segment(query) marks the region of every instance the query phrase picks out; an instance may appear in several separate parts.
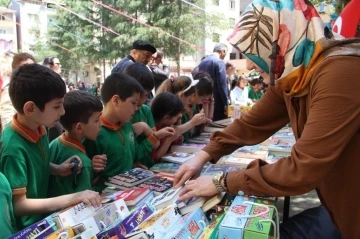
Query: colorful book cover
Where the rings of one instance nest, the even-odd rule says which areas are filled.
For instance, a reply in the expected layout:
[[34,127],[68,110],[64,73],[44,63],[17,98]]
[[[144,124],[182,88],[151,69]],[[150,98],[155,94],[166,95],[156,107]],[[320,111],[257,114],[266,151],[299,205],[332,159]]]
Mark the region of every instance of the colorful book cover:
[[181,217],[181,216],[177,208],[172,206],[169,206],[165,208],[156,212],[147,219],[136,228],[136,230],[145,232],[148,236],[150,238],[163,238],[167,232],[168,228],[177,222]]
[[147,204],[144,204],[138,208],[127,217],[123,220],[119,219],[117,220],[106,229],[103,231],[97,234],[97,238],[101,239],[109,238],[113,236],[118,236],[119,239],[123,239],[126,235],[130,233],[139,225],[149,217],[151,216],[154,210],[152,207]]
[[[62,228],[54,232],[46,237],[46,239],[51,239],[68,238],[73,238],[75,234],[74,233],[73,229],[70,227],[65,227],[67,228]],[[36,239],[39,238],[38,236]]]
[[202,207],[208,198],[209,197],[191,197],[191,198],[187,200],[177,201],[175,202],[177,205],[182,216],[197,209]]
[[225,165],[213,164],[209,166],[205,172],[200,175],[215,176],[217,173],[222,172],[225,174],[227,172],[233,171],[241,169],[240,167],[229,165]]
[[153,191],[155,195],[156,196],[160,194],[165,192],[173,187],[173,182],[172,182],[165,178],[155,177],[142,183],[136,187],[147,188]]
[[181,190],[182,190],[182,187],[181,187],[177,189],[172,188],[167,191],[164,193],[157,196],[152,200],[151,200],[150,204],[158,210],[162,209],[166,207],[171,204],[175,203]]
[[7,238],[10,239],[30,239],[35,237],[38,239],[42,239],[49,235],[53,233],[58,229],[52,217],[53,216],[49,216],[44,219],[24,229],[9,237]]
[[189,139],[188,140],[189,143],[202,144],[208,144],[210,141],[210,137],[202,136],[196,136],[198,137],[194,137]]
[[200,236],[205,227],[207,226],[209,222],[201,208],[198,209],[188,214],[187,214],[181,218],[174,224],[168,229],[167,233],[164,238],[169,238],[174,239],[172,238],[181,239],[187,239],[191,238],[196,239]]
[[147,170],[139,168],[135,168],[126,172],[115,176],[108,179],[111,180],[115,181],[119,184],[118,185],[128,186],[131,187],[136,185],[155,176],[154,172]]
[[285,141],[284,143],[272,144],[268,146],[268,150],[271,151],[285,152],[290,153],[292,148],[294,144],[295,143],[290,142],[286,143]]
[[135,209],[143,204],[147,203],[151,203],[150,202],[155,196],[153,192],[151,190],[150,193],[146,196],[140,201],[135,205],[134,206],[130,206],[128,207],[130,211],[136,210]]
[[70,207],[56,213],[52,214],[53,219],[58,226],[62,228],[69,226],[74,226],[74,225],[88,217],[97,211],[101,209],[99,208],[95,208],[91,206],[89,206],[84,203],[80,203],[80,204]]
[[150,170],[154,172],[159,173],[165,174],[174,175],[180,167],[181,165],[177,163],[159,163],[157,164],[156,164],[149,169]]
[[249,164],[256,159],[250,158],[244,158],[234,157],[230,154],[231,155],[226,155],[220,158],[216,164],[219,165],[229,165],[236,166],[240,168],[245,169],[248,165]]
[[219,230],[219,238],[243,238],[244,229],[247,221],[248,220],[245,216],[249,215],[252,205],[246,204],[244,204],[244,201],[254,201],[254,199],[249,197],[240,196],[236,196],[234,200],[220,225]]
[[136,204],[150,193],[150,190],[145,188],[134,188],[126,190],[117,192],[110,195],[106,195],[105,198],[108,198],[114,200],[123,199],[125,202],[127,206],[132,206],[136,205]]
[[182,164],[188,160],[194,157],[194,155],[193,153],[189,153],[176,151],[177,152],[173,152],[165,155],[161,158],[164,162],[165,161],[180,164]]
[[[274,209],[270,208],[269,212],[267,213],[254,218],[249,218],[246,224],[244,234],[244,239],[268,239],[269,237],[274,235],[274,230],[273,226],[271,222],[264,222],[260,221],[263,220],[268,219],[273,220],[274,214]],[[265,207],[257,206],[254,205],[251,210],[250,215],[256,215],[262,212],[265,212],[266,208]]]
[[268,153],[268,151],[260,149],[260,145],[256,145],[252,146],[244,146],[234,151],[231,155],[232,157],[237,158],[242,158],[257,159],[261,159],[265,160]]
[[219,227],[225,215],[224,213],[220,215],[212,220],[209,224],[204,230],[200,236],[199,239],[218,239],[219,231]]

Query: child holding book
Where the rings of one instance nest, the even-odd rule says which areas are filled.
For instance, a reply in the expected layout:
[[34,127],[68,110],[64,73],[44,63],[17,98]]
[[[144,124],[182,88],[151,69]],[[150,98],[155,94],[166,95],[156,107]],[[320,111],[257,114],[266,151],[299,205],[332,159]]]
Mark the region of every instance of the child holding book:
[[[171,145],[176,144],[182,141],[182,134],[184,133],[184,129],[181,124],[179,127],[174,125],[181,119],[184,106],[181,100],[175,95],[169,92],[164,92],[157,95],[154,99],[151,106],[152,113],[155,121],[156,129],[159,130],[165,127],[173,127],[175,130],[175,134],[171,136],[166,137],[160,140],[160,145],[153,151],[152,156],[155,162],[158,162],[162,156],[164,156],[170,149]],[[195,119],[198,119],[194,117],[190,122]]]
[[194,80],[189,77],[185,76],[177,77],[165,80],[160,86],[156,93],[157,95],[163,92],[169,92],[179,97],[183,104],[184,108],[182,113],[182,117],[177,124],[178,124],[178,128],[183,136],[185,142],[189,138],[191,134],[189,130],[198,125],[205,123],[207,120],[203,111],[190,117],[190,110],[188,106],[192,97],[193,97],[196,92],[196,88],[195,88],[199,81],[198,80]]
[[144,150],[140,150],[137,142],[135,139],[136,135],[144,134],[148,140],[145,146],[151,149],[158,143],[158,138],[163,137],[158,135],[158,132],[153,132],[147,124],[142,122],[138,123],[133,126],[130,121],[138,108],[140,97],[144,92],[143,86],[133,78],[123,73],[113,73],[106,78],[101,90],[102,97],[105,107],[100,119],[102,124],[99,135],[96,140],[85,139],[83,143],[86,149],[87,154],[90,158],[94,157],[92,160],[93,171],[97,174],[94,181],[94,188],[100,192],[105,188],[105,182],[111,177],[129,170],[133,167],[135,162],[139,159],[143,158],[147,152]]
[[88,92],[82,91],[73,91],[66,94],[64,100],[64,106],[65,114],[60,117],[60,122],[66,132],[50,143],[50,149],[51,161],[56,164],[60,164],[73,155],[77,155],[81,159],[83,166],[81,172],[76,177],[76,179],[71,175],[64,177],[54,176],[52,179],[49,190],[49,194],[52,196],[58,196],[76,192],[79,192],[87,189],[92,190],[91,182],[93,177],[92,166],[91,161],[86,154],[85,148],[81,142],[86,138],[94,141],[100,132],[100,117],[103,107],[101,101],[95,96]]
[[[131,123],[136,123],[143,122],[147,124],[151,129],[156,131],[154,119],[150,108],[145,103],[148,97],[154,87],[154,78],[152,73],[147,66],[139,63],[135,63],[126,68],[125,73],[135,79],[141,84],[144,89],[144,94],[141,95],[138,104],[138,109],[135,113],[131,120]],[[138,159],[139,163],[147,168],[153,167],[154,163],[152,157],[152,152],[153,148],[146,147],[147,142],[148,140],[144,134],[137,136],[136,139],[140,148],[139,150],[144,150],[143,158]],[[162,129],[157,132],[159,139],[167,134],[166,132],[174,132],[173,128],[168,127]]]
[[71,169],[74,165],[70,158],[60,165],[50,164],[50,158],[48,140],[44,126],[52,128],[55,124],[64,113],[63,100],[65,93],[65,84],[59,75],[48,68],[35,64],[23,65],[15,71],[10,82],[9,93],[12,103],[17,112],[14,116],[12,122],[6,125],[2,135],[2,145],[0,163],[0,169],[8,179],[13,195],[13,205],[17,228],[22,229],[42,219],[44,214],[58,210],[82,202],[97,207],[101,205],[101,199],[98,193],[87,190],[79,193],[71,194],[53,198],[47,198],[47,192],[50,174],[65,176],[71,174]]

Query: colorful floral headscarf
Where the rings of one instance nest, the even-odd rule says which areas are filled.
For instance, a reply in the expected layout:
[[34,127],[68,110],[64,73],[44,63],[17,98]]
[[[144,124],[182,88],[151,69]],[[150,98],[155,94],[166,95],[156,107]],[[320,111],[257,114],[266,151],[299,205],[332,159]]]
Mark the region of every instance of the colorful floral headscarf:
[[[270,75],[271,84],[276,80],[276,85],[285,91],[289,95],[300,95],[307,86],[313,72],[316,67],[322,62],[329,52],[333,52],[330,48],[339,48],[339,46],[349,46],[354,49],[354,43],[359,47],[360,39],[345,40],[339,35],[331,32],[324,24],[313,5],[307,0],[254,0],[245,10],[228,39],[231,44],[256,64],[263,70]],[[342,49],[342,51],[337,51],[336,55],[360,55],[359,51],[346,50]]]

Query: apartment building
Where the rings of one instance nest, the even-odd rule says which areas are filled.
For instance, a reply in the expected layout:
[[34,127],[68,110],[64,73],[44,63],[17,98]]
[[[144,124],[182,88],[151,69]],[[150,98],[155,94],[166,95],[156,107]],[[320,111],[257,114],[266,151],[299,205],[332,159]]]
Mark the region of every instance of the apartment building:
[[9,51],[16,52],[17,50],[17,42],[16,21],[16,16],[15,11],[2,7],[0,7],[0,52],[5,52]]

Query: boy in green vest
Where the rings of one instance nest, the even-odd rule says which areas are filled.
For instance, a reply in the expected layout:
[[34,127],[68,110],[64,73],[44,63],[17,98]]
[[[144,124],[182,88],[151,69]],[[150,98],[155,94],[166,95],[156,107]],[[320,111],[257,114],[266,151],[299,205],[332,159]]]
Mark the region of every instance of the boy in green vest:
[[[149,70],[147,66],[139,63],[134,63],[126,68],[124,73],[132,77],[139,82],[144,89],[144,93],[140,97],[138,104],[138,109],[132,117],[131,122],[133,124],[141,122],[145,122],[152,130],[156,130],[154,119],[150,107],[145,104],[148,97],[154,87],[154,80],[153,73]],[[151,153],[153,149],[148,148],[145,146],[145,150],[149,149],[148,154],[144,153],[144,157],[138,159],[141,164],[147,168],[153,167],[154,163]],[[144,135],[139,135],[136,139],[139,145],[146,145],[148,140]]]
[[61,164],[73,155],[77,155],[81,160],[83,166],[81,172],[76,177],[76,179],[71,175],[64,177],[56,176],[52,177],[51,186],[49,192],[51,196],[58,196],[78,192],[85,190],[92,190],[92,186],[91,183],[93,176],[91,161],[86,154],[85,148],[81,142],[86,138],[94,141],[100,132],[100,117],[103,107],[101,101],[95,96],[88,92],[82,91],[73,91],[66,94],[64,100],[64,106],[65,114],[60,117],[60,122],[66,132],[50,143],[50,156],[52,163],[57,164]]
[[1,136],[2,144],[0,163],[0,170],[8,179],[13,195],[13,205],[17,228],[21,229],[31,225],[43,218],[45,214],[82,202],[98,207],[101,203],[101,199],[98,193],[89,190],[78,193],[52,198],[47,198],[48,184],[50,174],[65,176],[71,174],[71,168],[75,166],[69,159],[60,165],[51,164],[50,160],[48,139],[46,135],[45,127],[53,127],[64,113],[63,100],[66,91],[65,84],[59,75],[48,68],[37,64],[29,64],[21,67],[15,71],[10,82],[9,91],[10,98],[14,107],[17,112],[14,116],[12,122],[5,127]]
[[[100,193],[105,187],[105,182],[111,177],[129,170],[133,168],[135,162],[142,158],[146,157],[147,153],[152,150],[153,147],[158,145],[159,138],[173,134],[170,132],[153,132],[151,128],[144,122],[137,123],[133,126],[130,121],[138,108],[140,97],[144,92],[143,87],[133,78],[123,73],[113,73],[106,78],[101,90],[102,99],[105,106],[102,114],[100,118],[102,124],[99,136],[95,141],[86,139],[83,143],[86,149],[87,154],[92,160],[93,170],[96,175],[94,182],[94,189]],[[140,147],[135,138],[136,136],[144,134],[147,139]]]

